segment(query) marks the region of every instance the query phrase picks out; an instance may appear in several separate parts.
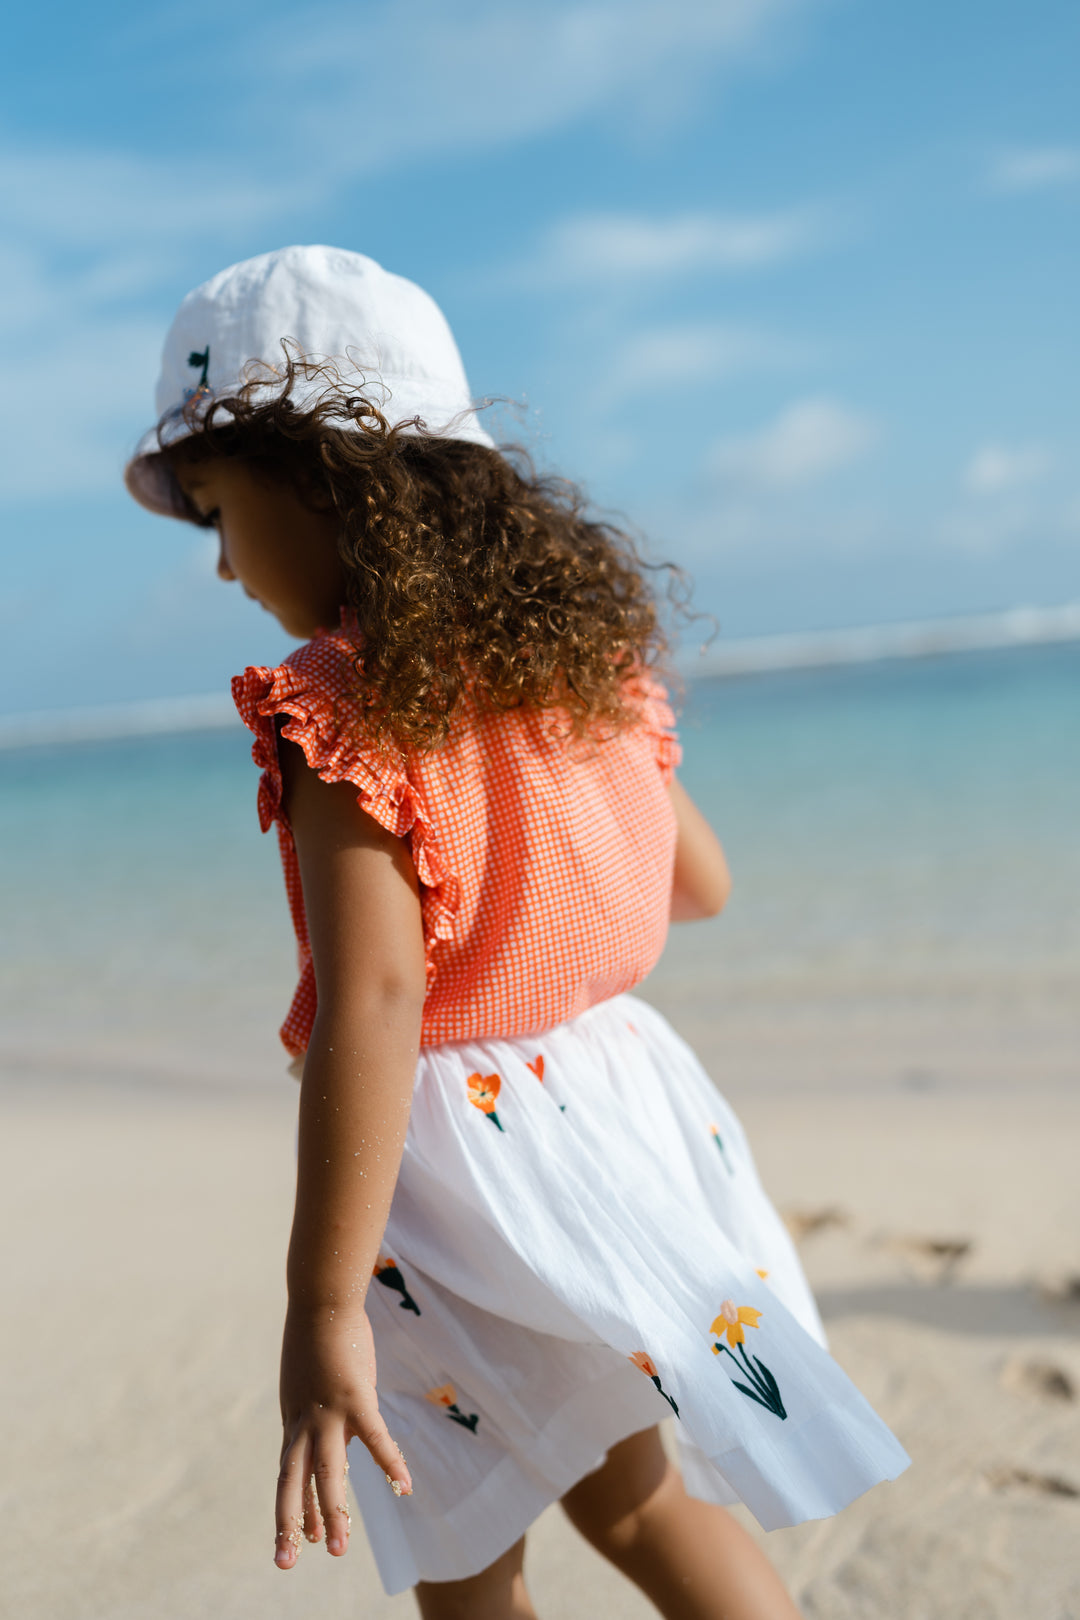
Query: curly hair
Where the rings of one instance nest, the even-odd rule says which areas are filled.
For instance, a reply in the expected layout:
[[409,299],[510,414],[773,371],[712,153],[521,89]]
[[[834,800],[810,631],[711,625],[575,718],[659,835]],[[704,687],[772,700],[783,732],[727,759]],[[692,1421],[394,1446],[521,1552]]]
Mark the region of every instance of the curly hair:
[[[279,385],[267,399],[267,368],[197,416],[198,399],[188,407],[190,436],[169,447],[161,430],[162,454],[173,464],[237,456],[260,477],[288,483],[314,505],[332,506],[341,520],[339,548],[357,628],[356,687],[349,695],[365,712],[365,731],[401,749],[430,750],[444,742],[452,721],[467,702],[489,712],[527,707],[562,711],[574,736],[600,725],[617,728],[634,717],[626,693],[634,675],[663,661],[668,645],[647,573],[667,572],[671,601],[686,603],[683,576],[674,565],[645,563],[628,534],[587,513],[585,497],[573,483],[536,473],[527,455],[426,433],[420,420],[392,426],[369,399],[345,386],[332,363],[314,363],[285,343],[286,366],[268,374]],[[301,409],[291,398],[297,378],[321,380],[324,389]]]

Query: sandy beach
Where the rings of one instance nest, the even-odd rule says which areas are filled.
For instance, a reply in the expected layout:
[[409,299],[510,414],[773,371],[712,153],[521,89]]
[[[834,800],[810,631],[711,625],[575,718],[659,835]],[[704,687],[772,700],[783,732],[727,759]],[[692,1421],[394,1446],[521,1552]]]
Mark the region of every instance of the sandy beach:
[[[2,1094],[4,1167],[0,1187],[8,1245],[3,1373],[10,1463],[4,1513],[14,1534],[5,1580],[7,1612],[31,1620],[176,1620],[203,1613],[238,1620],[314,1615],[381,1620],[414,1612],[410,1597],[383,1598],[361,1533],[343,1562],[308,1548],[298,1570],[284,1577],[271,1566],[271,1506],[276,1457],[275,1356],[283,1301],[282,1260],[290,1208],[295,1088],[282,1076],[252,1090],[78,1079],[41,1070],[8,1072]],[[934,1063],[933,1020],[923,1031],[923,1062],[828,1085],[797,1022],[784,1067],[802,1077],[797,1090],[770,1083],[725,1030],[722,1067],[744,1077],[730,1092],[749,1130],[766,1183],[796,1233],[838,1357],[912,1453],[914,1467],[833,1520],[773,1534],[765,1540],[807,1615],[825,1620],[1069,1620],[1080,1612],[1080,1097],[1064,1083],[1068,1048],[1042,1068],[1015,1066],[1011,1088],[943,1047]],[[551,1620],[602,1613],[630,1620],[654,1611],[579,1541],[553,1508],[532,1534],[530,1578],[539,1612]]]
[[[686,783],[725,837],[736,878],[731,905],[717,921],[677,930],[644,990],[695,1048],[746,1124],[767,1188],[795,1232],[837,1356],[910,1451],[914,1466],[837,1517],[768,1536],[767,1546],[811,1620],[1080,1620],[1080,946],[1077,758],[1062,746],[1076,710],[1076,658],[1064,655],[884,668],[854,677],[736,683],[699,692],[687,721]],[[1,1390],[6,1414],[5,1514],[13,1532],[0,1609],[22,1620],[376,1619],[413,1613],[411,1598],[384,1600],[361,1534],[343,1562],[306,1548],[299,1570],[283,1576],[272,1567],[272,1500],[277,1458],[276,1365],[292,1187],[296,1093],[274,1033],[292,992],[294,965],[275,848],[254,832],[254,779],[243,734],[206,734],[9,753],[0,786],[0,862],[7,928],[0,946],[0,1195],[6,1232]],[[650,1608],[575,1537],[553,1508],[531,1536],[530,1578],[540,1616],[639,1620]]]

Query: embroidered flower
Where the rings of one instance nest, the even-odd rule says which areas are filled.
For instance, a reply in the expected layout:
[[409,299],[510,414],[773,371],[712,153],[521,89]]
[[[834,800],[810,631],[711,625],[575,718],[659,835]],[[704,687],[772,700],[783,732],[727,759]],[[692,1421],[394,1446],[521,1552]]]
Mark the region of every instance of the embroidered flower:
[[[757,1329],[762,1312],[752,1307],[737,1307],[732,1299],[726,1299],[721,1304],[720,1313],[711,1325],[711,1332],[722,1340],[726,1333],[730,1345],[734,1347],[744,1342],[745,1338],[743,1323]],[[714,1347],[714,1353],[719,1353],[719,1347]]]
[[733,1300],[725,1298],[720,1307],[720,1312],[709,1329],[718,1338],[711,1348],[716,1356],[726,1355],[734,1364],[741,1377],[731,1379],[739,1391],[784,1421],[787,1415],[775,1377],[756,1355],[751,1357],[746,1350],[744,1326],[758,1328],[763,1311],[752,1307],[737,1306]]
[[432,1404],[444,1408],[449,1418],[475,1435],[478,1423],[478,1414],[464,1414],[458,1406],[455,1388],[450,1383],[430,1390],[425,1394],[425,1399]]
[[652,1381],[658,1391],[668,1403],[676,1417],[680,1414],[675,1402],[664,1390],[655,1364],[645,1351],[639,1351],[631,1354],[628,1359]]
[[500,1131],[504,1130],[496,1112],[496,1103],[501,1087],[501,1079],[496,1075],[483,1076],[478,1073],[474,1073],[467,1078],[468,1095],[469,1101],[492,1121]]
[[210,393],[207,377],[210,354],[210,349],[208,344],[203,351],[192,351],[188,358],[188,366],[200,370],[199,380],[196,384],[183,390],[183,399],[185,406],[196,400],[200,400]]
[[721,1136],[717,1126],[713,1123],[710,1127],[710,1129],[714,1142],[718,1149],[726,1169],[730,1175],[734,1175],[734,1169],[729,1159]]
[[377,1260],[372,1274],[380,1284],[400,1294],[399,1308],[410,1311],[420,1317],[421,1311],[408,1290],[402,1273],[396,1262],[388,1256],[380,1256]]
[[[545,1060],[543,1055],[538,1055],[535,1060],[526,1063],[526,1067],[532,1072],[541,1083],[544,1083],[545,1069]],[[566,1112],[566,1105],[558,1104],[559,1110],[564,1113]]]

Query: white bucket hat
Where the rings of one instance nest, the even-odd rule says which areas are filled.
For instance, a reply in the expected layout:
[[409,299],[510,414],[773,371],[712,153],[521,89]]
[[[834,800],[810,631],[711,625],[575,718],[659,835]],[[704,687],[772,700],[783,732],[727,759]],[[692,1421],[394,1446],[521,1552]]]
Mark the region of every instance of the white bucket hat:
[[[325,246],[290,246],[229,266],[185,296],[166,338],[155,396],[158,423],[141,438],[124,475],[129,492],[145,507],[168,516],[188,515],[161,449],[190,435],[212,401],[236,394],[254,361],[282,373],[282,339],[293,339],[306,357],[333,362],[346,388],[371,401],[392,424],[423,423],[405,428],[493,447],[493,441],[478,422],[460,355],[445,317],[433,299],[415,283],[387,271],[365,255]],[[296,407],[311,406],[328,391],[326,377],[299,378],[289,396]],[[271,399],[277,385],[269,378],[264,393]],[[356,425],[343,417],[342,428]]]

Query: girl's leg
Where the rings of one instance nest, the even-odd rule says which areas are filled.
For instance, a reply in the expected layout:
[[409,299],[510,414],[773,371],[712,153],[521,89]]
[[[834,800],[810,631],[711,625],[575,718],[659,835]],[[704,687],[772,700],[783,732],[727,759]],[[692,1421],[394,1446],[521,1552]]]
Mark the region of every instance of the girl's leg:
[[744,1530],[722,1508],[687,1496],[678,1471],[665,1456],[657,1428],[639,1433],[612,1448],[602,1466],[571,1489],[563,1499],[563,1507],[574,1526],[602,1554],[639,1587],[667,1620],[798,1620],[798,1612],[768,1560]]
[[420,1582],[414,1592],[422,1620],[537,1620],[524,1583],[523,1568],[525,1541],[523,1537],[517,1544],[480,1574],[463,1580],[446,1582]]

